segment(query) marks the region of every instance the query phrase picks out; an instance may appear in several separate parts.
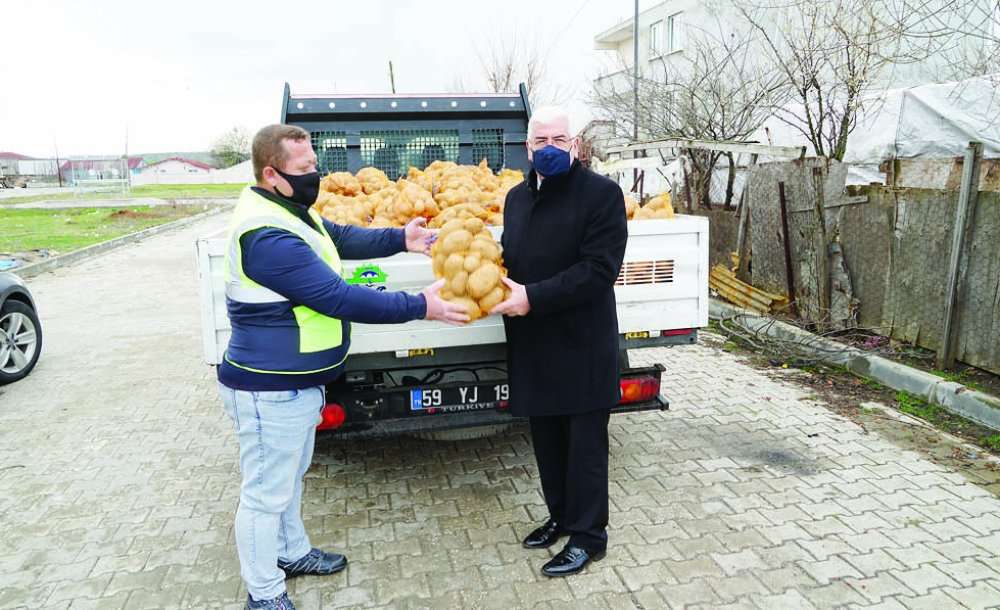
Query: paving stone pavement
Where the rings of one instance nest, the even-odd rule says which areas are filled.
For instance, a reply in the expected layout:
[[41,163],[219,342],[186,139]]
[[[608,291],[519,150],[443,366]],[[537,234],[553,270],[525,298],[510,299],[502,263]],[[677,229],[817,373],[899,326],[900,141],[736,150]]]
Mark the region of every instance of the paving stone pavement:
[[[348,553],[352,565],[339,576],[295,579],[289,588],[300,608],[833,608],[983,608],[1000,606],[1000,500],[958,474],[888,442],[807,399],[805,391],[767,377],[724,352],[704,346],[634,351],[634,361],[667,364],[663,390],[673,403],[670,412],[617,416],[612,419],[610,543],[609,556],[583,575],[548,581],[537,571],[551,552],[523,551],[518,538],[546,516],[524,427],[484,440],[444,443],[401,438],[361,442],[321,440],[307,480],[304,513],[315,544]],[[222,226],[225,218],[217,218],[33,279],[46,340],[41,362],[29,379],[0,389],[0,608],[240,608],[244,599],[231,526],[238,490],[236,442],[215,393],[213,372],[201,362],[193,239]]]

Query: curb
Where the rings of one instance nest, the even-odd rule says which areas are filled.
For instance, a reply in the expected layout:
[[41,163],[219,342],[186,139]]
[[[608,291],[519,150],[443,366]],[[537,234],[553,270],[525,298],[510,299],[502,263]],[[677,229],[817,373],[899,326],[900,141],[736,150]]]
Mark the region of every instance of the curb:
[[219,214],[229,206],[218,206],[205,212],[163,224],[96,244],[21,267],[15,267],[8,270],[22,278],[31,278],[45,272],[69,265],[100,255],[124,245],[130,244],[152,236],[195,223],[201,220]]
[[955,382],[948,381],[929,373],[824,338],[787,323],[764,317],[737,307],[710,298],[710,314],[714,317],[732,319],[746,330],[790,342],[795,342],[807,352],[828,364],[843,367],[857,376],[873,379],[890,388],[905,391],[918,396],[955,414],[1000,432],[1000,399]]

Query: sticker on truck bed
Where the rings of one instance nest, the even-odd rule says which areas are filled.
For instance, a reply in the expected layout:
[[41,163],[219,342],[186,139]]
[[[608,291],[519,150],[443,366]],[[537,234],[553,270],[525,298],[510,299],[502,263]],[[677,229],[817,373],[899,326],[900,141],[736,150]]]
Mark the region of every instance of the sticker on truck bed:
[[380,292],[386,290],[387,275],[381,268],[376,265],[369,264],[360,266],[355,269],[352,277],[346,280],[347,283],[353,285],[362,285]]

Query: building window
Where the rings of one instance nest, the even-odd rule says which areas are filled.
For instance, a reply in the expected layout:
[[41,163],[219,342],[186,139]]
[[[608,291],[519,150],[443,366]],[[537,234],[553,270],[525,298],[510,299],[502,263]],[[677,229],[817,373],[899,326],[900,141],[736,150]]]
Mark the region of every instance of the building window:
[[650,26],[649,31],[649,47],[650,57],[657,57],[662,54],[662,47],[661,34],[663,26],[663,21],[657,21]]
[[668,17],[666,25],[666,34],[667,52],[670,53],[683,49],[683,30],[682,13],[678,12]]

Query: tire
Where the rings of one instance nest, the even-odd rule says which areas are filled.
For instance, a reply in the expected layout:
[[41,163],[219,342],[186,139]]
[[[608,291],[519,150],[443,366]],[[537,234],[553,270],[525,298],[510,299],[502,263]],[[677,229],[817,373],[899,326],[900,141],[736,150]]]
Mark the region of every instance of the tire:
[[422,432],[413,433],[415,437],[425,440],[442,441],[450,442],[480,439],[500,434],[510,428],[512,424],[498,424],[491,425]]
[[[42,341],[42,328],[34,310],[22,302],[8,299],[0,309],[0,386],[20,380],[29,374],[35,366],[41,353]],[[11,330],[15,331],[12,337]]]

